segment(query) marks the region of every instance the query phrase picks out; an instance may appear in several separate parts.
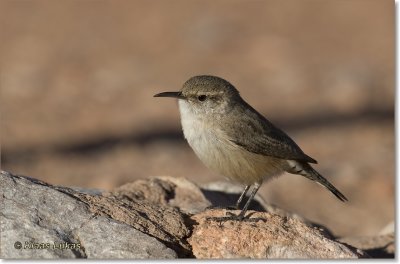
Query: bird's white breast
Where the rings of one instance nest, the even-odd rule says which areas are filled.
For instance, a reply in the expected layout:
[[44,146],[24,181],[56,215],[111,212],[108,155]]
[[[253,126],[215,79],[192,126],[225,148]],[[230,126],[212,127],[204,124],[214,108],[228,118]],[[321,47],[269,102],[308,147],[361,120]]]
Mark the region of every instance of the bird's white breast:
[[219,122],[212,122],[215,120],[209,120],[201,114],[195,113],[187,101],[179,100],[179,105],[181,116],[181,122],[184,135],[191,147],[199,158],[208,168],[236,181],[246,185],[258,182],[262,182],[264,178],[269,178],[283,172],[283,168],[282,163],[287,161],[271,157],[268,157],[249,152],[238,146],[231,141],[219,126]]

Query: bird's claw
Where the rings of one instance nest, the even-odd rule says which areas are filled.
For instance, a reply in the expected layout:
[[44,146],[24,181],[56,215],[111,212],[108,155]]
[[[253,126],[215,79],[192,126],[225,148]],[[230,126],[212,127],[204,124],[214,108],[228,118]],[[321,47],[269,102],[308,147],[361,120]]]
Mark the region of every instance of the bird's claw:
[[228,212],[230,211],[226,212],[226,216],[218,217],[207,217],[207,220],[213,220],[218,222],[229,221],[241,221],[245,219],[243,214],[239,213],[241,214],[237,215],[232,212]]

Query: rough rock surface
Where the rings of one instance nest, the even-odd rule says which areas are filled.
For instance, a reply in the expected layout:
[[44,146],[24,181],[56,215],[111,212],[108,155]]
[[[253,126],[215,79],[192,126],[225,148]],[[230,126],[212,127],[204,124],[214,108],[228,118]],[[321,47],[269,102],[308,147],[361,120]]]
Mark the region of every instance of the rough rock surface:
[[126,184],[114,189],[110,194],[120,199],[133,200],[144,200],[150,202],[167,206],[171,206],[179,208],[182,211],[188,213],[196,213],[202,211],[211,205],[210,201],[206,199],[202,191],[193,183],[182,177],[178,178],[165,176],[160,176],[156,177],[153,177],[147,180],[138,180],[134,182]]
[[[6,172],[1,172],[1,253],[3,258],[108,258],[172,258],[189,254],[188,248],[183,239],[189,232],[184,223],[182,216],[177,209],[140,201],[120,201],[113,197],[107,197],[76,192],[69,188],[52,186],[40,181],[31,178],[13,175]],[[28,246],[32,243],[50,243],[50,247],[59,243],[69,243],[69,247],[77,247],[73,249],[24,249],[26,242]],[[17,249],[13,246],[18,241],[22,243],[22,249]]]
[[[218,219],[226,216],[226,210],[210,210],[200,214],[193,216],[192,219],[195,223],[193,233],[189,240],[193,250],[193,254],[198,258],[274,258],[319,259],[323,258],[330,259],[343,258],[347,259],[360,257],[361,254],[353,251],[342,244],[331,240],[323,236],[319,230],[308,226],[296,219],[284,217],[277,215],[268,213],[249,211],[250,218],[242,222],[234,220],[224,220]],[[236,210],[236,215],[240,212]]]
[[[229,182],[220,181],[217,181],[206,184],[203,184],[201,187],[206,197],[213,205],[217,207],[224,208],[234,205],[243,191],[243,187]],[[268,203],[257,193],[249,207],[249,210],[262,211],[271,213],[279,215],[283,217],[288,217],[292,218],[297,219],[311,227],[319,228],[321,232],[324,232],[324,235],[329,238],[334,238],[334,235],[328,229],[321,225],[310,221],[297,214],[282,209],[272,204]]]
[[[343,238],[339,241],[326,229],[306,220],[299,216],[270,205],[258,197],[252,207],[262,212],[249,211],[244,222],[216,219],[226,215],[226,209],[208,209],[209,205],[218,206],[232,205],[242,190],[229,184],[216,183],[200,188],[184,178],[162,177],[153,177],[124,185],[109,192],[54,186],[32,178],[16,175],[2,171],[0,177],[1,257],[6,258],[110,258],[142,259],[153,258],[161,259],[183,257],[212,258],[339,258],[376,257],[394,257],[394,228],[375,237],[361,238]],[[360,248],[365,250],[369,255],[364,254]]]

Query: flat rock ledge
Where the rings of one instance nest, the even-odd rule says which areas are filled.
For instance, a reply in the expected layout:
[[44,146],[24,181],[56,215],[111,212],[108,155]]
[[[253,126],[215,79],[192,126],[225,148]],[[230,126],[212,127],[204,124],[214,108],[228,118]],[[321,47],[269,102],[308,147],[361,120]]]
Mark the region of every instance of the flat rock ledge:
[[[164,177],[153,177],[126,184],[109,192],[77,188],[54,186],[32,178],[1,171],[0,176],[1,257],[9,259],[35,259],[80,258],[103,259],[164,259],[187,258],[265,258],[284,259],[288,258],[303,259],[350,259],[371,256],[353,245],[366,245],[358,240],[341,238],[341,242],[327,229],[283,210],[267,204],[258,196],[246,219],[242,222],[224,219],[228,210],[222,209],[209,209],[210,206],[220,206],[237,198],[240,191],[236,192],[222,184],[214,184],[201,188],[184,178]],[[394,235],[385,234],[385,239],[369,239],[366,249],[374,253],[374,257],[380,257],[380,248],[383,243],[394,243]],[[394,251],[390,254],[386,247],[384,257],[394,257]],[[374,240],[380,245],[374,246]],[[229,211],[236,214],[240,211]],[[221,190],[217,186],[225,186]]]

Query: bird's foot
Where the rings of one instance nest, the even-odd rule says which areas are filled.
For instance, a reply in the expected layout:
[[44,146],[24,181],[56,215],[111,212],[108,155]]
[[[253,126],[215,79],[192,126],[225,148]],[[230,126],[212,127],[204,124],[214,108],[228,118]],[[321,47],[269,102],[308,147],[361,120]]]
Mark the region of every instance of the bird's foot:
[[226,212],[227,217],[226,215],[226,217],[231,218],[234,220],[242,221],[244,218],[244,214],[242,214],[242,211],[240,214],[236,215],[235,213],[231,212],[227,211],[229,212]]
[[206,210],[213,209],[220,209],[233,210],[237,210],[240,209],[235,206],[226,206],[228,207],[221,206],[217,206],[211,205],[205,208]]
[[226,216],[218,217],[207,217],[207,220],[213,220],[218,222],[231,221],[238,221],[249,220],[244,217],[244,214],[240,213],[241,214],[237,215],[232,212],[226,212]]
[[207,210],[222,209],[226,209],[226,207],[221,206],[217,206],[211,205],[209,206],[208,206],[204,209]]
[[205,219],[210,220],[211,220],[219,222],[233,221],[246,222],[251,222],[266,221],[266,219],[260,218],[250,218],[253,213],[246,214],[248,215],[246,216],[242,213],[244,212],[240,212],[238,215],[232,212],[226,212],[226,216],[218,217],[208,217]]

